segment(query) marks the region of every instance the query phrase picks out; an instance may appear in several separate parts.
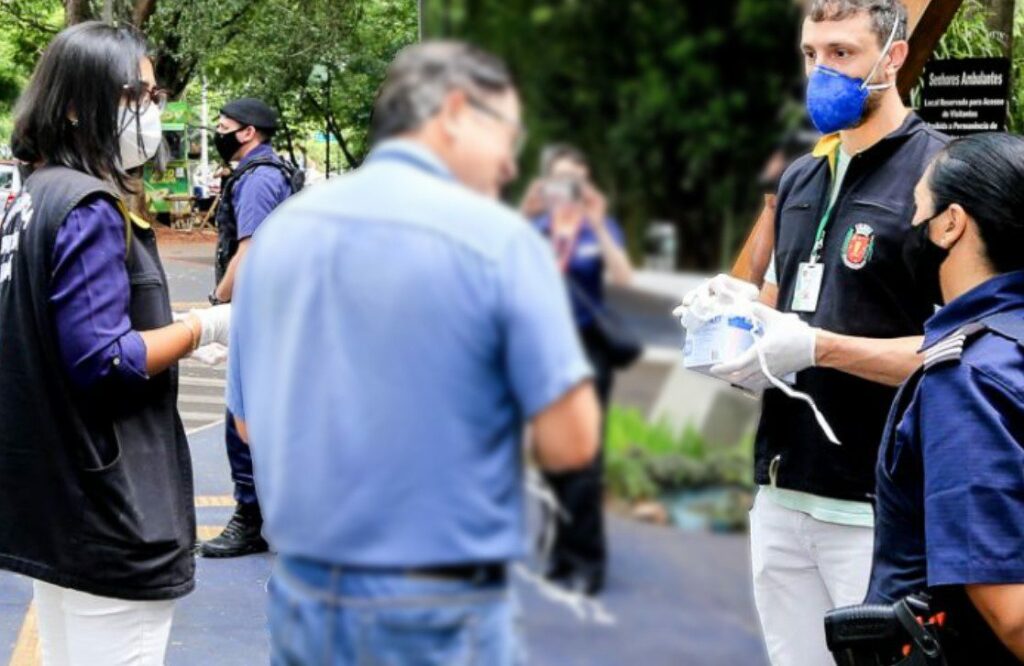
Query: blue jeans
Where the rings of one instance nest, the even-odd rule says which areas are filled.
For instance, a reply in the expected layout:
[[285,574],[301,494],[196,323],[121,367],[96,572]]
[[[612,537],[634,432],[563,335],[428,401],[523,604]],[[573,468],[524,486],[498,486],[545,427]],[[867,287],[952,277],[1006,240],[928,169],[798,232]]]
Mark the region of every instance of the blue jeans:
[[525,662],[517,604],[506,584],[477,584],[473,582],[412,577],[399,573],[346,569],[281,555],[268,584],[269,604],[268,614],[272,666],[518,666]]

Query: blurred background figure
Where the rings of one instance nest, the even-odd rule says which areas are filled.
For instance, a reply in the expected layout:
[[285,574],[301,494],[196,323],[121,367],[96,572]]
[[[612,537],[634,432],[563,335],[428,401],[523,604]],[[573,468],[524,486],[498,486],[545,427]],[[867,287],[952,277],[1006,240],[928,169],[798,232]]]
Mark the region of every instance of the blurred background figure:
[[[608,215],[607,200],[591,180],[589,164],[581,151],[567,144],[555,144],[545,148],[542,155],[541,177],[531,184],[521,208],[551,244],[571,298],[574,321],[595,375],[595,384],[603,411],[607,411],[613,383],[613,361],[606,335],[599,322],[605,307],[604,288],[606,279],[616,285],[627,286],[632,279],[633,267],[625,251],[623,234],[617,222]],[[560,474],[548,474],[547,479],[565,513],[559,523],[546,574],[548,578],[588,594],[596,594],[604,585],[607,554],[603,515],[603,455],[599,455],[587,469]]]
[[765,163],[757,179],[757,183],[763,198],[763,207],[755,221],[749,242],[742,250],[734,266],[747,270],[733,275],[760,288],[769,269],[774,251],[777,192],[784,172],[797,159],[811,151],[820,136],[807,120],[801,127],[788,130],[783,134]]

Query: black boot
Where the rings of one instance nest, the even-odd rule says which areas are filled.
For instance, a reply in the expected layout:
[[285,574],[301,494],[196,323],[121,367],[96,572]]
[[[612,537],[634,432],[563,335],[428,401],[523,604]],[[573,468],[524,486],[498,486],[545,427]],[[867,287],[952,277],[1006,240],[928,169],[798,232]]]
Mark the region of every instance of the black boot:
[[235,512],[221,534],[213,539],[200,543],[198,550],[200,556],[212,558],[232,558],[268,551],[268,543],[261,537],[262,517],[258,504],[237,504]]

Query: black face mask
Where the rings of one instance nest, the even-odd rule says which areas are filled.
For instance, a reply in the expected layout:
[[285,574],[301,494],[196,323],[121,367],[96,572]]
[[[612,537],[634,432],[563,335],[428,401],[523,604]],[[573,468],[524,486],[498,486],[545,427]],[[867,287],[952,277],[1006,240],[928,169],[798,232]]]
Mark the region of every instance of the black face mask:
[[230,162],[242,145],[237,137],[237,133],[245,128],[240,128],[236,130],[223,133],[217,132],[214,135],[214,144],[217,151],[220,156],[225,163]]
[[942,213],[938,213],[927,219],[915,227],[905,236],[902,253],[904,262],[920,294],[933,304],[944,305],[939,278],[939,268],[949,255],[949,250],[934,243],[929,236],[930,223]]

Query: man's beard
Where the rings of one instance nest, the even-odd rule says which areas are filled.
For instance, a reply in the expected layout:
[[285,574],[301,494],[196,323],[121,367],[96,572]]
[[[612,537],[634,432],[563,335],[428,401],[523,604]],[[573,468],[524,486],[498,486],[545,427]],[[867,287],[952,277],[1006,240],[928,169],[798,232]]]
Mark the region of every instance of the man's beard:
[[868,122],[874,115],[882,105],[883,98],[888,89],[876,90],[870,91],[868,96],[865,102],[864,111],[859,121],[847,129],[855,129],[859,128]]

